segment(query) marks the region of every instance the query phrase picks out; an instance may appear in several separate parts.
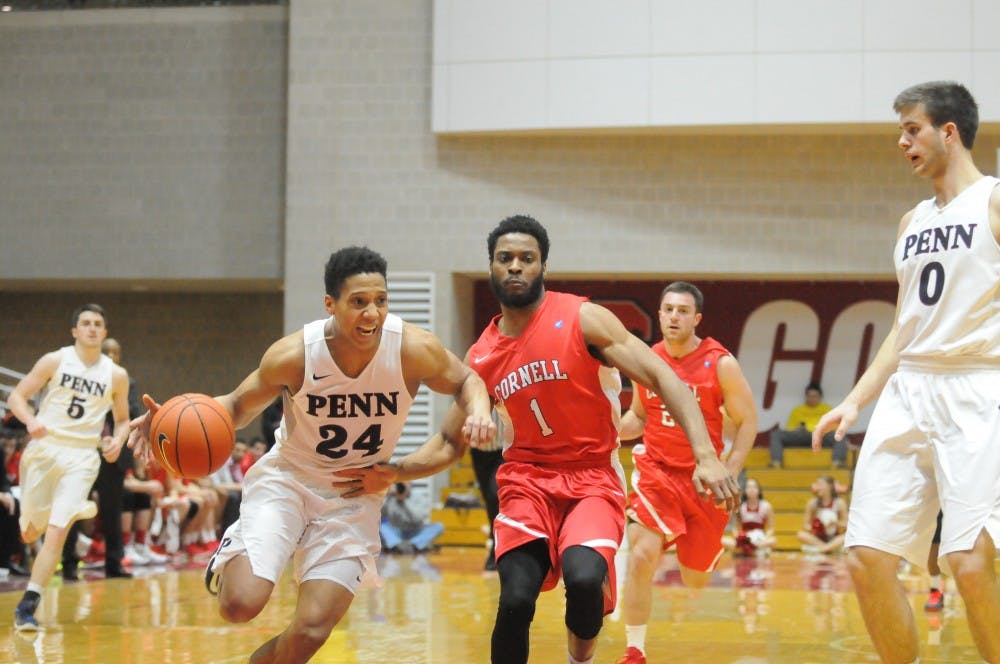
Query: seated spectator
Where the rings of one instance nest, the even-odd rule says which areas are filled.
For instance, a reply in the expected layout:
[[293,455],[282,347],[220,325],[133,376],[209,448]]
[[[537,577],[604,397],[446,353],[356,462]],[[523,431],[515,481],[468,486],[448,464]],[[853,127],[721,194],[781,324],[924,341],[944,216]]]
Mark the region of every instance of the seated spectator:
[[241,458],[240,465],[241,472],[245,475],[251,466],[269,450],[266,443],[260,436],[252,438],[246,454]]
[[848,513],[845,501],[838,496],[836,483],[833,477],[827,475],[819,478],[812,488],[816,496],[808,502],[805,512],[804,527],[797,534],[798,540],[803,543],[802,550],[806,553],[820,553],[825,554],[837,552],[843,547]]
[[248,445],[244,440],[237,438],[230,456],[224,464],[214,473],[210,477],[212,487],[218,494],[221,506],[220,532],[224,532],[238,519],[242,495],[243,473],[240,465],[248,450]]
[[[0,577],[10,574],[27,577],[30,573],[24,557],[24,546],[21,539],[18,521],[20,516],[19,502],[13,494],[11,480],[6,471],[8,455],[14,452],[16,444],[15,432],[4,429],[0,431],[0,571]],[[21,558],[21,563],[15,562],[16,558]]]
[[763,498],[763,494],[756,479],[747,478],[739,511],[734,516],[734,536],[724,536],[722,540],[723,547],[737,555],[752,556],[766,556],[777,543],[777,539],[774,533],[774,512],[770,503]]
[[410,495],[409,483],[399,482],[389,489],[382,510],[382,520],[380,532],[385,550],[397,553],[410,553],[430,550],[433,541],[445,530],[441,523],[425,523],[423,519],[414,514],[407,504],[407,500]]
[[[775,428],[770,432],[770,467],[782,468],[784,447],[812,447],[811,434],[822,416],[833,408],[822,401],[823,393],[819,383],[812,382],[805,388],[805,402],[793,408],[787,421],[785,429]],[[846,465],[848,440],[846,436],[840,441],[835,440],[833,430],[824,435],[823,442],[833,448],[833,468],[841,468]]]
[[149,476],[145,460],[134,459],[125,476],[121,522],[124,545],[124,557],[134,565],[155,565],[164,564],[170,560],[168,556],[152,549],[149,539],[153,520],[153,509],[164,495],[165,487],[161,482]]

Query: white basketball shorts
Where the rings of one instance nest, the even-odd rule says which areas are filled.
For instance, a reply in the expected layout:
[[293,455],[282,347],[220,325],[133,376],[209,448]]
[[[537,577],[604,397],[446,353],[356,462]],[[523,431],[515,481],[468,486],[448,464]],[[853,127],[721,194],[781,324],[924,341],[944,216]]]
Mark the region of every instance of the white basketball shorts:
[[362,583],[368,585],[378,580],[375,561],[380,551],[379,528],[384,495],[378,494],[346,499],[323,495],[298,481],[288,469],[278,469],[281,462],[278,455],[265,455],[252,466],[245,478],[239,519],[227,529],[212,564],[212,571],[219,574],[226,562],[239,555],[247,555],[254,575],[276,584],[290,560],[294,558],[294,574],[298,582],[317,579],[335,581],[355,594]]
[[21,508],[20,525],[22,532],[26,532],[30,524],[43,533],[48,525],[63,527],[70,525],[75,515],[79,512],[84,501],[88,500],[91,489],[100,467],[100,454],[95,447],[77,447],[58,444],[47,437],[30,441],[23,453],[20,464]]
[[903,366],[890,378],[878,401],[867,430],[856,469],[845,546],[865,546],[896,554],[921,567],[926,563],[939,509],[944,510],[940,554],[970,550],[984,528],[998,546],[1000,541],[1000,371],[911,368]]

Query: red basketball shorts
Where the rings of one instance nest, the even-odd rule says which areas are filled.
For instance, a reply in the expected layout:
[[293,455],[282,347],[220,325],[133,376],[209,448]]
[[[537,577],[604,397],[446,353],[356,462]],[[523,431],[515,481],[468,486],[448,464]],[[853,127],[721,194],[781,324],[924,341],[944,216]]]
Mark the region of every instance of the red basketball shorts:
[[610,465],[606,467],[560,470],[516,462],[506,462],[496,471],[500,510],[494,525],[497,560],[509,551],[538,538],[547,539],[552,566],[543,584],[542,591],[553,589],[561,576],[561,557],[566,548],[576,545],[588,546],[603,556],[608,566],[608,581],[605,594],[605,614],[614,610],[616,599],[614,556],[623,538],[625,519],[625,494],[619,476]]

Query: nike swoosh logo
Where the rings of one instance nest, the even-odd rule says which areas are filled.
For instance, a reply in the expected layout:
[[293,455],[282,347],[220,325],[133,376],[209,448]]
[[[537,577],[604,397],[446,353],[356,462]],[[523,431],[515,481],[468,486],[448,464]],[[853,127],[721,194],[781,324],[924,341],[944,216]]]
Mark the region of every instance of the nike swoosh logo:
[[478,364],[486,360],[491,354],[492,353],[487,353],[489,354],[476,358],[473,359],[474,363]]
[[328,374],[321,376],[319,376],[314,373],[312,375],[313,380],[316,381],[322,380],[328,377],[333,374]]

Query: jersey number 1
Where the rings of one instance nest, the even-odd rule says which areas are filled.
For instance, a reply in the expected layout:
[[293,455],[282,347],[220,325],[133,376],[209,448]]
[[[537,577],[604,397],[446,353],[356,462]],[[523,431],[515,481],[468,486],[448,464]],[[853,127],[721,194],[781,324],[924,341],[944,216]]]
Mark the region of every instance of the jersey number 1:
[[548,437],[554,433],[547,423],[539,405],[537,398],[533,398],[530,402],[530,407],[540,428],[543,437]]

